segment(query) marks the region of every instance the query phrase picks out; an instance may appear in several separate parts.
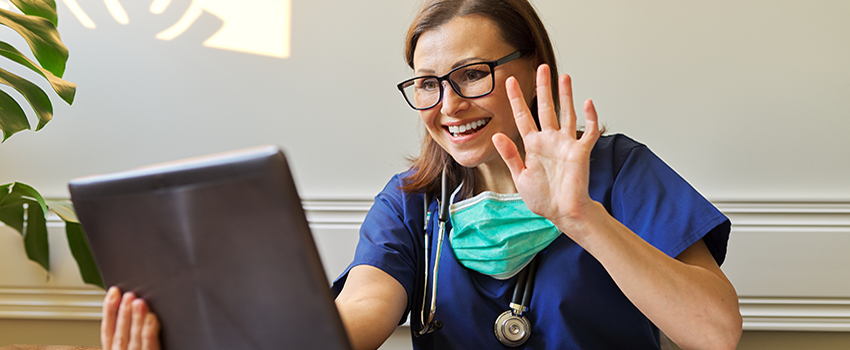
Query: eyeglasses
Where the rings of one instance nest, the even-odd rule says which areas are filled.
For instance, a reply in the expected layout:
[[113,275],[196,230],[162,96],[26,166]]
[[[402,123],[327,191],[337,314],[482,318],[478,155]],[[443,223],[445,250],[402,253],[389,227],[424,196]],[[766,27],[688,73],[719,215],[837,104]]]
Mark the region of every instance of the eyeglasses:
[[486,96],[494,90],[495,85],[494,68],[523,56],[519,50],[495,61],[470,63],[453,69],[444,76],[425,76],[415,77],[401,82],[397,86],[410,106],[416,110],[425,110],[435,107],[443,98],[444,89],[442,82],[447,81],[456,94],[464,98],[476,98]]

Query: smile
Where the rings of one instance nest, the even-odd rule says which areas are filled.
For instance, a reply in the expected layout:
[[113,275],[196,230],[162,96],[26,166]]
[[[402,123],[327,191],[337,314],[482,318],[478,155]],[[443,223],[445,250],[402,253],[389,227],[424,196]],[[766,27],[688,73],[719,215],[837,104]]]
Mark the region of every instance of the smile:
[[450,134],[454,137],[464,136],[472,134],[476,132],[484,126],[488,124],[491,118],[487,118],[485,119],[480,119],[475,121],[460,125],[446,126]]

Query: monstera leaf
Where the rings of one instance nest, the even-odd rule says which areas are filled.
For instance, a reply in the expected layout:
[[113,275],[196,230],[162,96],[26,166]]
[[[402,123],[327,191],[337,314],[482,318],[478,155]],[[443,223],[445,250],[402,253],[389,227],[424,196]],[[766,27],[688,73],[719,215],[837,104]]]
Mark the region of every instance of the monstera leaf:
[[[31,186],[18,182],[0,185],[0,222],[19,232],[22,236],[27,256],[46,270],[50,269],[48,236],[46,227],[48,209],[51,209],[65,221],[66,233],[72,254],[77,262],[84,282],[104,287],[80,225],[69,202],[47,201]],[[34,62],[10,44],[0,40],[0,55],[17,65],[27,68],[45,79],[60,98],[70,105],[74,100],[76,85],[62,79],[69,52],[61,41],[56,27],[57,23],[56,5],[54,0],[10,0],[23,14],[0,9],[0,25],[8,26],[24,38],[37,62]],[[10,86],[24,97],[39,120],[35,130],[41,130],[53,117],[53,107],[47,93],[35,84],[0,67],[0,83]],[[32,129],[24,110],[12,96],[0,90],[0,131],[3,135],[2,143],[17,132]]]
[[48,237],[46,224],[48,208],[53,210],[57,215],[65,221],[66,234],[71,252],[77,263],[84,282],[98,286],[103,287],[103,283],[83,232],[69,201],[47,201],[31,186],[18,182],[9,184],[0,185],[0,222],[18,231],[22,236],[27,256],[48,271],[50,267]]
[[[37,63],[32,61],[10,44],[0,41],[0,55],[44,77],[59,97],[67,103],[72,105],[76,89],[76,85],[62,79],[69,52],[62,42],[56,27],[57,19],[55,0],[10,0],[24,14],[19,14],[11,11],[0,9],[0,24],[9,27],[19,34],[27,43]],[[27,80],[0,67],[0,83],[10,86],[25,98],[39,120],[35,130],[41,130],[53,117],[53,107],[47,94],[38,86]],[[32,129],[23,109],[13,97],[0,90],[0,130],[3,134],[3,142],[19,131]]]
[[69,244],[70,250],[78,265],[83,281],[104,288],[100,273],[90,249],[81,226],[74,211],[73,206],[70,201],[66,200],[62,201],[50,200],[46,200],[46,204],[52,210],[65,222],[66,236]]

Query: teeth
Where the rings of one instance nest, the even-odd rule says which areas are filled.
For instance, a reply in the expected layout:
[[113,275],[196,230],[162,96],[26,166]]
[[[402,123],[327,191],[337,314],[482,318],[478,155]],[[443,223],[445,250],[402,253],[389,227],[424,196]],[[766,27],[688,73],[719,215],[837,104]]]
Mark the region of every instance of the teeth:
[[451,134],[456,137],[461,133],[476,129],[486,124],[486,122],[483,118],[479,120],[458,126],[449,126],[448,129]]

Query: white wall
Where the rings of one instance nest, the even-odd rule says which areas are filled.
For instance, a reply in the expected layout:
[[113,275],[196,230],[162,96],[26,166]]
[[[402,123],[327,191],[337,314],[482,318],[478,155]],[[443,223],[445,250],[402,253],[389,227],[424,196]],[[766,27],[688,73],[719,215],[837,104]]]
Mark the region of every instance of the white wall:
[[[653,0],[635,2],[535,0],[559,54],[560,71],[572,73],[577,99],[592,97],[610,132],[622,132],[644,142],[733,218],[734,225],[726,270],[741,294],[749,329],[850,330],[850,278],[844,270],[850,226],[849,138],[843,135],[850,129],[850,7],[847,1],[727,0],[709,2]],[[51,197],[67,197],[66,182],[72,178],[261,144],[278,144],[287,151],[303,198],[328,200],[357,215],[393,173],[406,169],[405,156],[415,154],[421,132],[416,114],[405,105],[394,85],[410,75],[402,59],[403,35],[419,1],[379,0],[349,1],[291,0],[291,55],[285,59],[206,47],[201,44],[218,30],[223,21],[211,15],[202,16],[186,33],[169,42],[154,36],[177,21],[183,11],[153,15],[138,1],[125,1],[130,24],[118,25],[99,0],[76,0],[97,26],[93,29],[82,26],[62,0],[58,2],[62,37],[72,53],[65,78],[79,85],[76,103],[69,108],[56,99],[56,117],[42,132],[21,132],[0,146],[0,183],[24,180]],[[352,253],[358,217],[348,219],[344,228],[315,219],[311,220],[332,275]],[[0,274],[1,299],[17,298],[17,288],[64,288],[64,277],[55,277],[45,284],[37,267],[28,276]],[[0,27],[1,39],[22,47],[11,31]],[[334,219],[338,214],[332,205],[315,210]],[[12,240],[9,228],[0,228],[3,242]],[[172,0],[172,7],[187,6],[189,0]],[[0,258],[0,266],[10,266],[8,254]]]
[[[404,156],[416,153],[420,131],[415,113],[406,106],[393,85],[410,75],[401,55],[404,32],[418,1],[350,1],[292,0],[291,57],[282,59],[204,47],[200,44],[216,30],[219,19],[203,16],[186,33],[171,41],[156,40],[153,36],[176,20],[127,7],[130,24],[120,25],[104,10],[103,1],[78,1],[98,27],[84,28],[59,0],[61,34],[71,53],[66,78],[80,85],[76,103],[69,109],[58,101],[55,119],[42,132],[18,134],[0,147],[0,183],[16,180],[27,181],[53,196],[66,196],[65,183],[74,177],[129,168],[151,163],[268,143],[284,146],[293,162],[304,198],[371,198],[392,174],[405,168]],[[549,29],[559,54],[561,72],[572,73],[578,99],[593,97],[610,131],[626,133],[649,145],[711,199],[847,200],[850,196],[850,160],[843,151],[850,149],[850,138],[842,136],[850,127],[850,11],[847,1],[724,1],[702,2],[668,0],[572,2],[539,0],[534,1]],[[2,38],[15,37],[7,29]]]
[[[417,117],[402,100],[394,85],[409,75],[400,54],[404,26],[414,8],[409,1],[292,1],[291,57],[284,59],[204,47],[202,43],[219,28],[222,20],[211,15],[201,17],[187,32],[171,41],[156,40],[155,35],[175,22],[181,13],[161,21],[170,14],[151,15],[145,6],[139,9],[131,8],[146,1],[124,1],[130,24],[117,24],[100,0],[77,1],[96,25],[95,29],[85,28],[65,6],[63,1],[58,1],[62,37],[71,52],[65,77],[79,86],[75,104],[69,109],[58,101],[55,118],[42,132],[17,134],[0,147],[0,183],[17,180],[29,182],[50,196],[67,196],[66,185],[69,179],[90,174],[115,171],[152,163],[264,144],[276,144],[285,148],[295,168],[304,197],[346,197],[369,198],[380,189],[391,174],[405,169],[404,156],[414,152]],[[14,33],[5,29],[2,37],[16,39]],[[280,0],[252,0],[256,3],[276,2]],[[171,7],[188,2],[173,0]]]

